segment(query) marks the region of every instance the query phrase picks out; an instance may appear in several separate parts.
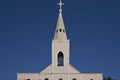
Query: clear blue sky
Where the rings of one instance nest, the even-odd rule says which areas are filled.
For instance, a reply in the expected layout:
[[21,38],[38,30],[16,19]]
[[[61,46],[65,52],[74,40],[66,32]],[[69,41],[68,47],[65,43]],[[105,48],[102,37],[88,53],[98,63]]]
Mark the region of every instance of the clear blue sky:
[[[51,63],[51,42],[53,38],[57,20],[58,14],[58,9],[59,7],[55,4],[60,1],[58,0],[0,0],[0,79],[3,80],[16,80],[16,74],[18,73],[31,72],[38,73],[46,67]],[[99,72],[103,73],[104,77],[106,77],[110,76],[115,79],[120,80],[120,0],[64,0],[62,1],[66,4],[63,7],[63,16],[67,33],[67,35],[70,40],[70,63],[75,67],[82,73],[94,73]]]

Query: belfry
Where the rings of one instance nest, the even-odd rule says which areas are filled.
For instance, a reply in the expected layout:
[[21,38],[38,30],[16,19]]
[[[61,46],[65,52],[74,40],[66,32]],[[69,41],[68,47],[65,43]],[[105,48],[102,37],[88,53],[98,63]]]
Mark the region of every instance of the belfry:
[[62,5],[64,5],[61,0],[60,1],[58,4],[60,6],[59,11],[58,19],[55,31],[54,37],[52,41],[52,59],[51,63],[52,62],[49,66],[39,73],[18,73],[17,76],[17,80],[103,80],[103,78],[102,73],[82,73],[75,68],[71,65],[69,60],[70,49],[69,50],[70,44],[69,44],[70,42],[68,38],[67,40],[67,36],[64,23],[62,15]]

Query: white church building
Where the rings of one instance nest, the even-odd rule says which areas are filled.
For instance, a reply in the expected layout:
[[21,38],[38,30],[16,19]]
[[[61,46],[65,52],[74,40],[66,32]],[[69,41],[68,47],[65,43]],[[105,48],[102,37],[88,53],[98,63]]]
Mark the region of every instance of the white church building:
[[103,80],[103,76],[102,73],[82,73],[72,66],[69,62],[70,56],[69,58],[70,54],[70,47],[69,43],[70,43],[69,39],[67,39],[66,31],[65,28],[63,19],[62,14],[62,8],[63,2],[62,4],[61,0],[59,1],[61,2],[57,4],[60,6],[58,19],[55,32],[54,37],[54,39],[52,41],[52,62],[49,66],[39,73],[18,73],[17,76],[17,80]]

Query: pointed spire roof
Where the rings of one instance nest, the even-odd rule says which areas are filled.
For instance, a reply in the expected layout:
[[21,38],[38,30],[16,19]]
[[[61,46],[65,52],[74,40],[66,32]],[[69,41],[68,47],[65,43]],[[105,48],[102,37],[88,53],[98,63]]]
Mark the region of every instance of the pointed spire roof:
[[56,27],[55,35],[54,36],[54,40],[67,40],[67,37],[65,28],[63,19],[62,14],[62,5],[64,5],[64,2],[63,4],[61,0],[59,1],[61,2],[57,4],[60,6],[58,19]]

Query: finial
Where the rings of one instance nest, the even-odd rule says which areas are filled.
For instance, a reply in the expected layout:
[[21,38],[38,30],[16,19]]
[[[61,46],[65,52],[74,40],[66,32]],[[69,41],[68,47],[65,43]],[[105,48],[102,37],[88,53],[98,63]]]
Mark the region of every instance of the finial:
[[60,1],[60,2],[56,4],[60,6],[59,12],[62,12],[62,5],[64,5],[64,2],[63,4],[61,0]]

